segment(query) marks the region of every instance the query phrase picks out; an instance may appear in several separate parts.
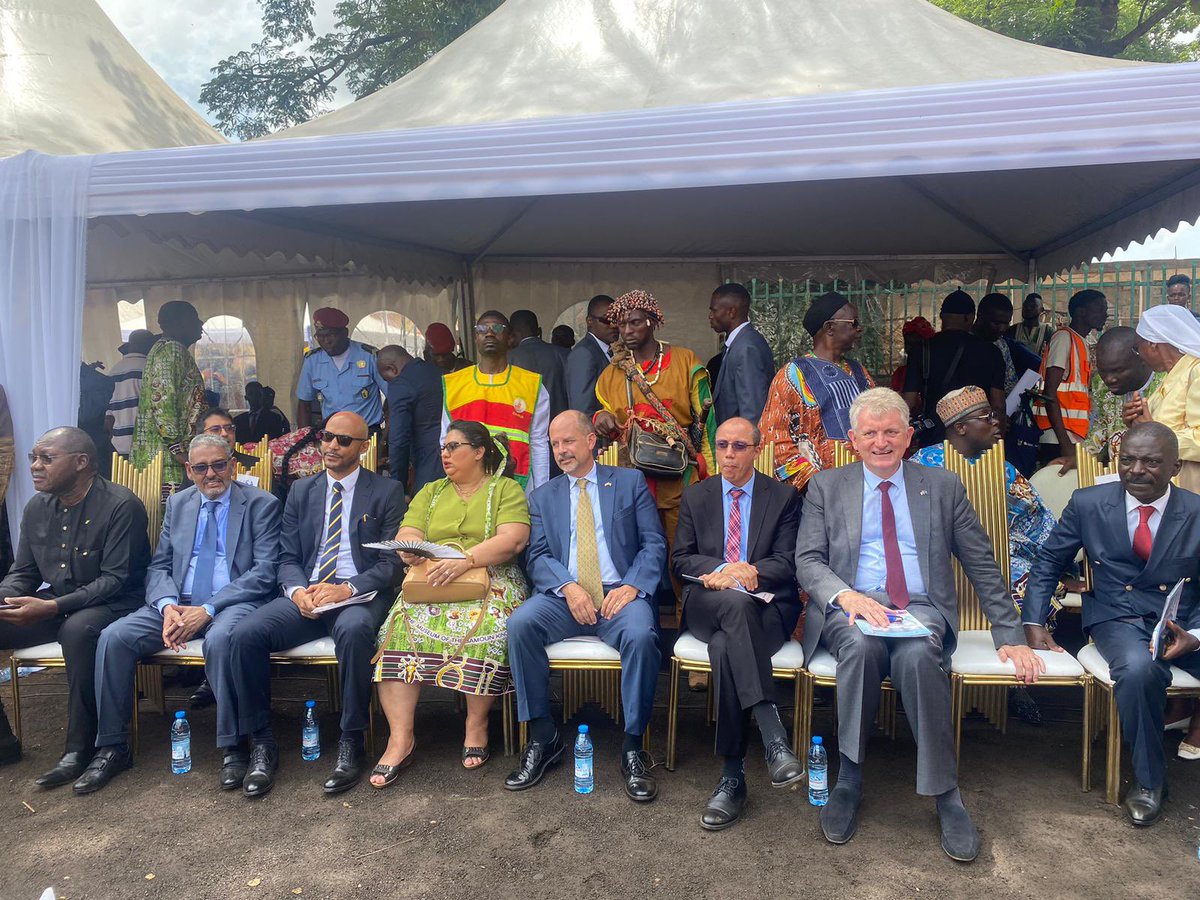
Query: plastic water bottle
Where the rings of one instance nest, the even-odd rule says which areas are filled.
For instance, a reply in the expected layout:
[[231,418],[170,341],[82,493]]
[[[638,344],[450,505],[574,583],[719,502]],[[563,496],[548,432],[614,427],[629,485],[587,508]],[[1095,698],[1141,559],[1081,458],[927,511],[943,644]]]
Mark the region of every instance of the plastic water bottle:
[[808,792],[810,804],[819,807],[826,805],[829,794],[828,786],[827,755],[821,736],[813,736],[808,756]]
[[574,749],[575,760],[574,781],[574,788],[577,793],[584,794],[589,794],[593,791],[594,783],[593,746],[590,738],[588,725],[584,724],[579,726],[578,733]]
[[177,774],[184,774],[190,772],[192,763],[190,744],[191,729],[186,717],[185,711],[181,710],[175,713],[175,717],[171,727],[171,757],[172,773]]
[[312,761],[320,758],[320,728],[315,708],[316,700],[307,700],[302,733],[302,756],[304,760]]

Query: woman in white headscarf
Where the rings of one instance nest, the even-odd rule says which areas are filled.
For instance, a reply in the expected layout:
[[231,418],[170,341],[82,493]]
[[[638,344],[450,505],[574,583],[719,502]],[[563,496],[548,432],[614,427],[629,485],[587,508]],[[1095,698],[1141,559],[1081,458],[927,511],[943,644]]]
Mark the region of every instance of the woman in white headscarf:
[[1178,306],[1162,305],[1147,309],[1138,323],[1136,350],[1152,370],[1167,373],[1159,387],[1144,398],[1137,394],[1124,408],[1123,417],[1128,424],[1138,421],[1157,421],[1168,427],[1177,435],[1182,468],[1177,480],[1180,486],[1193,491],[1200,491],[1200,323],[1188,309]]

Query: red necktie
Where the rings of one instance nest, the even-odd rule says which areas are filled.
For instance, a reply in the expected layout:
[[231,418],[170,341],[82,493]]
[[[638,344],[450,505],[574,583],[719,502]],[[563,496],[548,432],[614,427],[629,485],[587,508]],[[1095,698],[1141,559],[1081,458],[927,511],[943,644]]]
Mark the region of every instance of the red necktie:
[[909,603],[909,596],[898,539],[894,510],[889,491],[892,486],[892,482],[884,481],[879,484],[881,496],[882,530],[885,554],[886,572],[885,590],[893,607],[904,610]]
[[1152,536],[1149,524],[1149,518],[1155,511],[1154,506],[1142,505],[1138,507],[1140,519],[1133,536],[1132,548],[1134,553],[1144,562],[1148,561],[1151,554],[1152,544]]
[[727,563],[739,562],[741,557],[742,529],[742,519],[740,505],[740,498],[745,494],[743,490],[736,488],[730,491],[731,504],[729,516],[724,558]]

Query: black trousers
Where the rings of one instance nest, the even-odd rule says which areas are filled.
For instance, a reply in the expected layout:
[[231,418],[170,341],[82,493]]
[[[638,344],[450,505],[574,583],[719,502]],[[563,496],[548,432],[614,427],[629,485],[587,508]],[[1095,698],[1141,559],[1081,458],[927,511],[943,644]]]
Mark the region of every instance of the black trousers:
[[774,701],[775,696],[770,659],[784,644],[793,630],[799,615],[799,604],[768,604],[742,593],[730,590],[710,590],[695,586],[688,590],[684,611],[686,627],[695,637],[707,643],[713,674],[717,715],[716,734],[716,753],[725,757],[744,757],[746,750],[746,728],[750,708],[765,700]]
[[69,694],[67,731],[64,752],[82,752],[90,755],[93,751],[97,733],[97,696],[95,682],[97,646],[101,631],[125,613],[115,612],[109,605],[97,605],[66,615],[56,616],[29,626],[18,626],[0,622],[0,649],[18,649],[54,642],[61,643],[65,662]]

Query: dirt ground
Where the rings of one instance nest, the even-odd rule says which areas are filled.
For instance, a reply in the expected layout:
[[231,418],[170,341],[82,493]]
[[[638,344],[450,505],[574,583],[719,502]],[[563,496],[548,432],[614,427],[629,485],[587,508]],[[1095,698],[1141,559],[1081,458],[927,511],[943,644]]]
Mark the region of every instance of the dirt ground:
[[[319,788],[332,761],[303,762],[300,755],[300,703],[308,693],[324,700],[323,681],[293,675],[277,684],[276,723],[284,758],[274,792],[258,802],[218,790],[213,709],[192,713],[194,766],[190,775],[173,776],[169,766],[168,718],[144,710],[137,765],[96,795],[79,798],[68,787],[46,792],[31,783],[61,752],[66,688],[59,670],[22,678],[27,754],[21,763],[0,769],[0,808],[9,837],[0,878],[0,899],[29,900],[52,886],[60,898],[388,898],[645,897],[651,898],[898,897],[1195,897],[1200,894],[1200,764],[1173,758],[1176,736],[1169,739],[1171,799],[1163,822],[1139,831],[1103,800],[1102,763],[1097,757],[1093,792],[1079,791],[1078,693],[1049,689],[1039,692],[1048,724],[1036,729],[1013,720],[1005,736],[978,718],[965,723],[961,778],[963,796],[983,835],[983,853],[973,865],[954,864],[940,850],[932,802],[914,795],[915,746],[903,720],[895,743],[881,734],[870,745],[860,832],[841,848],[825,843],[804,789],[771,790],[757,743],[746,760],[752,800],[741,824],[719,834],[704,832],[697,821],[718,774],[701,695],[684,692],[677,771],[659,769],[660,797],[637,808],[623,796],[617,771],[618,729],[592,704],[577,719],[591,723],[597,745],[597,791],[587,798],[572,793],[569,765],[560,766],[532,791],[510,795],[501,785],[514,760],[497,753],[481,772],[466,772],[457,764],[462,722],[449,692],[429,691],[419,707],[417,760],[394,787],[379,793],[365,785],[330,799]],[[656,752],[664,750],[666,679],[662,675],[653,729]],[[337,736],[336,718],[324,703],[323,736],[327,751]],[[189,688],[168,686],[168,710],[181,707]],[[829,735],[832,718],[827,707],[817,710],[815,732]],[[493,746],[500,746],[499,716],[493,715]]]

